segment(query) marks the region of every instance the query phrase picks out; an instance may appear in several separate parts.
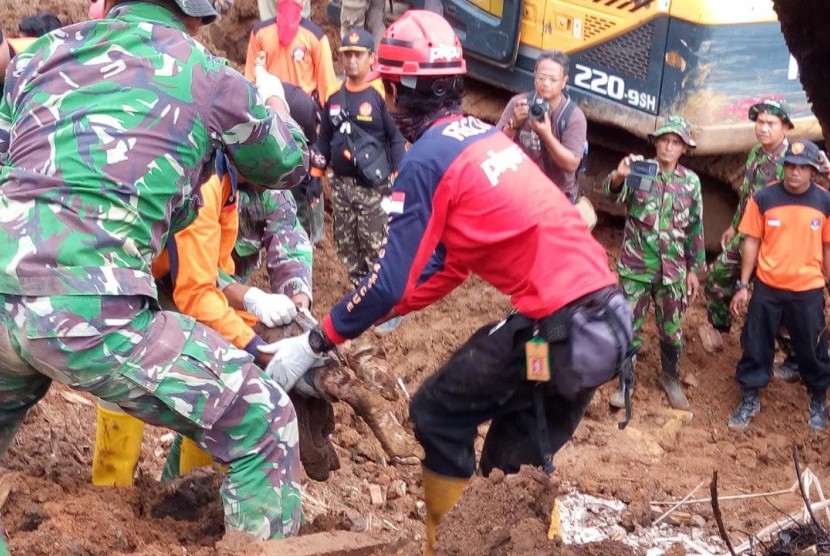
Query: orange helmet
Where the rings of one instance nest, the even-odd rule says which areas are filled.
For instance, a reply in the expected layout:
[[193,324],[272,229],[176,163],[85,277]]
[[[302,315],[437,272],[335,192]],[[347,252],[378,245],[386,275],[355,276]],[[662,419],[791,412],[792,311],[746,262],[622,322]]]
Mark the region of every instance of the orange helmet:
[[89,7],[88,14],[90,19],[103,19],[105,14],[104,13],[104,8],[105,0],[92,0]]
[[383,77],[424,76],[443,76],[460,75],[466,73],[466,63],[462,56],[462,49],[459,39],[447,21],[436,13],[424,10],[409,10],[387,28],[380,42],[377,53],[377,59],[372,69]]

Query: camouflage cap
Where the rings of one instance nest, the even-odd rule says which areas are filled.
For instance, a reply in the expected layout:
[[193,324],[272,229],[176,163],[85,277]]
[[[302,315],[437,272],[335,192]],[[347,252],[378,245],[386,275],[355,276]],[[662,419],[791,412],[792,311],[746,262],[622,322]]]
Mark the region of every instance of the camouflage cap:
[[749,109],[748,114],[749,120],[756,121],[759,113],[768,113],[776,116],[780,118],[784,124],[793,130],[794,126],[789,116],[790,108],[786,101],[782,99],[777,100],[773,99],[766,99],[753,105]]
[[203,23],[209,23],[216,19],[219,15],[214,6],[213,2],[210,0],[174,0],[176,5],[188,16],[206,18],[210,18]]
[[691,125],[682,116],[674,115],[668,118],[663,124],[654,131],[648,134],[652,142],[657,138],[668,133],[673,133],[679,136],[688,147],[695,148],[696,144],[691,135]]
[[820,151],[817,145],[808,140],[800,139],[794,139],[789,145],[783,159],[784,164],[805,165],[811,166],[819,172],[821,169]]

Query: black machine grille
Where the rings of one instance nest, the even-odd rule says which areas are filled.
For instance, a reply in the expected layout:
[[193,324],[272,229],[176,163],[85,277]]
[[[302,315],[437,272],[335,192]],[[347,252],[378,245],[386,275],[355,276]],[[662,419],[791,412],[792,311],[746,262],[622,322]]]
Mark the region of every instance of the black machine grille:
[[579,56],[586,60],[609,68],[620,74],[644,80],[648,78],[648,72],[654,28],[653,23],[649,22],[618,37],[584,52]]

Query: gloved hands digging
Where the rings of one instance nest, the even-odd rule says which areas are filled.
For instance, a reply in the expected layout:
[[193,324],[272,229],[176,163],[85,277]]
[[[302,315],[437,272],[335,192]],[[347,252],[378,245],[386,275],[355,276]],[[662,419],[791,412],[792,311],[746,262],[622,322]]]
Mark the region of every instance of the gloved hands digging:
[[279,325],[288,325],[297,316],[297,309],[295,303],[287,296],[280,294],[269,294],[257,288],[252,287],[247,290],[243,297],[245,310],[252,314],[267,327],[272,328]]
[[307,332],[301,335],[258,347],[260,352],[272,354],[272,358],[264,371],[273,379],[287,392],[293,389],[298,380],[311,368],[325,363],[325,357],[314,353],[309,343],[309,333]]

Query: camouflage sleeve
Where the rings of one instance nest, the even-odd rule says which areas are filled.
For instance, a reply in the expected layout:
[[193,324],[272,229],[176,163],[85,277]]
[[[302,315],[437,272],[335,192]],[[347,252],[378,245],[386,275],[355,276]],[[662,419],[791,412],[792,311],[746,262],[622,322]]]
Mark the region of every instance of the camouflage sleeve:
[[304,293],[312,300],[312,265],[313,259],[311,242],[301,226],[297,217],[295,200],[288,192],[276,191],[266,191],[262,193],[267,216],[263,236],[263,243],[266,250],[266,264],[272,291],[289,296]]
[[308,150],[304,136],[298,125],[288,116],[272,114],[263,104],[253,85],[233,69],[222,66],[214,89],[208,122],[211,139],[221,145],[242,177],[255,184],[270,188],[287,189],[300,183],[308,169]]
[[621,189],[617,192],[611,191],[611,181],[616,174],[616,169],[607,175],[602,184],[602,191],[616,203],[620,204],[627,203],[629,191],[627,185],[624,180]]
[[[739,202],[731,222],[731,226],[736,230],[738,229],[748,201],[750,190],[749,176],[745,175],[739,192]],[[745,166],[747,168],[754,158],[755,154],[753,149],[748,156]]]
[[705,248],[703,230],[703,208],[700,179],[695,175],[691,176],[692,194],[692,203],[689,210],[689,226],[686,234],[685,243],[686,265],[689,272],[700,274],[706,271]]
[[0,101],[0,166],[4,165],[8,157],[11,123],[11,111],[8,98],[8,95],[4,95]]
[[14,109],[14,98],[16,98],[19,92],[17,89],[19,85],[14,68],[17,64],[24,62],[28,63],[32,56],[30,52],[18,54],[11,62],[5,74],[5,83],[0,82],[0,93],[2,93],[2,97],[0,97],[0,166],[4,165],[9,155],[9,149],[12,120]]
[[222,269],[218,269],[218,273],[216,281],[216,286],[219,290],[223,290],[230,285],[239,282]]

